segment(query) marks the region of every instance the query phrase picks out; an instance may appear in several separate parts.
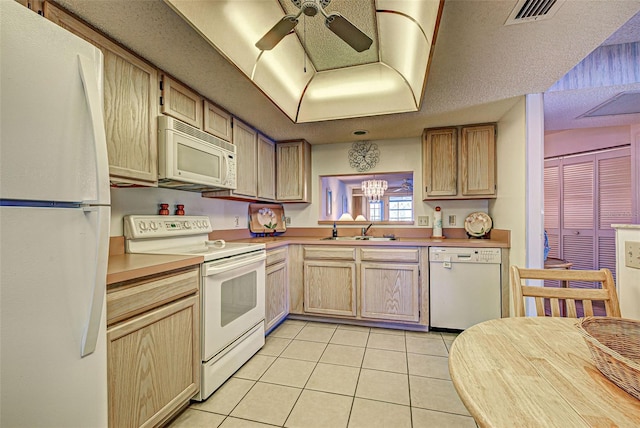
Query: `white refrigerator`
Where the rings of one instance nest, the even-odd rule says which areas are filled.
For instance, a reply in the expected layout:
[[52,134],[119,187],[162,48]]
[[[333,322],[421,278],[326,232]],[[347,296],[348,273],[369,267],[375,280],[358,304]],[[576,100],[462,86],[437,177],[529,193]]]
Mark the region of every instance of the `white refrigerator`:
[[105,295],[110,215],[108,164],[103,114],[103,57],[98,49],[14,1],[0,0],[0,297],[0,427],[107,427],[107,381]]

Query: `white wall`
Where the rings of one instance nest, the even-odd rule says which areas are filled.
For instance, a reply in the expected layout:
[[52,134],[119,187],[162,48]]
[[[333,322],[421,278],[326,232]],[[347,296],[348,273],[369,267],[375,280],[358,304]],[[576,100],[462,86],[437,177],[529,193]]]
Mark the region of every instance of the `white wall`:
[[160,188],[111,188],[112,207],[110,236],[119,236],[123,235],[123,216],[131,214],[158,214],[159,203],[168,203],[171,214],[175,212],[175,204],[184,204],[186,215],[209,215],[214,230],[219,230],[248,227],[248,203],[243,202],[206,198],[201,197],[200,193]]
[[489,213],[492,218],[494,227],[500,229],[507,229],[511,231],[510,264],[526,266],[526,134],[525,107],[525,98],[523,97],[498,121],[497,146],[497,198],[489,202]]
[[[449,215],[456,215],[456,224],[450,227],[462,228],[464,220],[469,213],[476,211],[487,212],[488,204],[486,200],[474,201],[440,201],[427,203],[422,201],[422,145],[420,137],[391,140],[379,140],[375,141],[380,152],[380,162],[373,168],[365,173],[370,174],[387,172],[414,171],[414,189],[415,210],[414,217],[427,215],[433,218],[433,212],[436,206],[440,206],[444,214],[443,218],[447,219]],[[285,204],[285,213],[292,218],[291,227],[317,227],[320,212],[320,208],[325,209],[322,199],[319,176],[326,175],[355,174],[359,172],[349,166],[348,153],[353,143],[339,143],[335,144],[312,145],[312,204]],[[445,220],[445,237],[448,224]],[[417,220],[414,225],[408,227],[417,227]],[[339,205],[341,201],[333,201]]]

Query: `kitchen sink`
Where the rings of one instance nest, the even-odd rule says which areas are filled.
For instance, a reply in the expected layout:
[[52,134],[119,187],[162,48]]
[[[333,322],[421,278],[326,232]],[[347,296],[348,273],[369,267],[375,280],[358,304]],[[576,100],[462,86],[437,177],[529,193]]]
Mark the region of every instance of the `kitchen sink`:
[[342,237],[330,237],[320,238],[323,240],[333,240],[358,241],[362,240],[371,241],[389,241],[396,240],[396,238],[394,237],[380,237],[360,236],[346,236]]

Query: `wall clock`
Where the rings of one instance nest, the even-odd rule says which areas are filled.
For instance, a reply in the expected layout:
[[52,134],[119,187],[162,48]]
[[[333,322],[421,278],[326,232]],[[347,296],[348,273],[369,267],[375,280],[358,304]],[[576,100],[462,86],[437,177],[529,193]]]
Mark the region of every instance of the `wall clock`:
[[360,172],[364,172],[374,167],[379,162],[380,154],[377,144],[366,141],[360,141],[358,142],[354,142],[348,154],[350,166]]

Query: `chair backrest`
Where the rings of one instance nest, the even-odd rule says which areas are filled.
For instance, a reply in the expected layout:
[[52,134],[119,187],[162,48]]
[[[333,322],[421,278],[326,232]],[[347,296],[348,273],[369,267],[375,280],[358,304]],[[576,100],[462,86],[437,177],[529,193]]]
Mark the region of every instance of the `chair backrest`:
[[[619,303],[612,274],[609,269],[591,270],[566,270],[544,269],[528,269],[511,266],[511,276],[510,280],[515,316],[525,316],[524,300],[527,296],[535,299],[537,316],[545,316],[544,300],[548,299],[550,303],[551,316],[561,316],[560,300],[564,300],[566,305],[566,316],[577,318],[576,301],[581,301],[585,316],[593,316],[593,301],[604,301],[606,316],[620,317]],[[600,282],[602,289],[578,288],[565,288],[529,286],[522,284],[525,279],[548,280]]]

